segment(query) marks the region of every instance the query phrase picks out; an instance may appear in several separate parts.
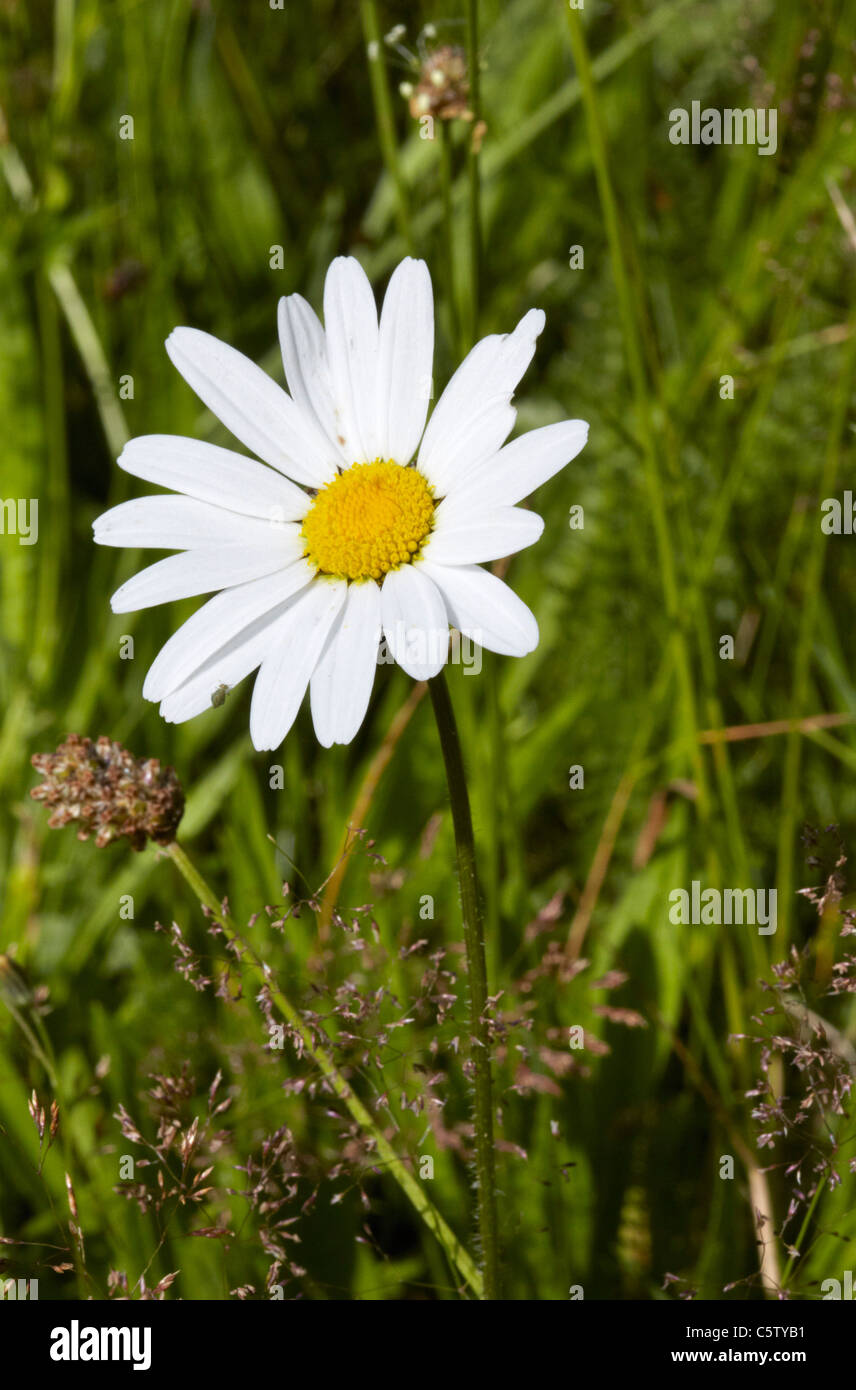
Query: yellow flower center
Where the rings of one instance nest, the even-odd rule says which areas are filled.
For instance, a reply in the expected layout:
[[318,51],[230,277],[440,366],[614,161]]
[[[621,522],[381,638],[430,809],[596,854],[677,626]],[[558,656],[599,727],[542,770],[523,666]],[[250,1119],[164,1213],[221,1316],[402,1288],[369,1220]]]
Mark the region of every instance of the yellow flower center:
[[301,532],[306,544],[305,555],[320,573],[348,580],[382,579],[385,574],[415,559],[431,530],[435,505],[427,479],[414,468],[404,467],[392,461],[377,460],[371,463],[354,464],[318,492],[303,520]]

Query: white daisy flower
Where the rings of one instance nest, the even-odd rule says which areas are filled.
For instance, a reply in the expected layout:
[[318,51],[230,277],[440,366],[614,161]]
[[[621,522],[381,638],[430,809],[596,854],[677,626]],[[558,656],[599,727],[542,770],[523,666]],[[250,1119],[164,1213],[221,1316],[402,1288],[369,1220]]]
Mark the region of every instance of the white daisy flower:
[[118,461],[123,470],[174,492],[128,501],[104,513],[93,525],[98,544],[176,550],[122,585],[111,600],[117,614],[217,591],[165,644],[147,674],[142,692],[169,722],[182,723],[222,700],[225,692],[256,670],[249,729],[257,750],[278,748],[295,719],[308,685],[315,732],[322,746],[351,742],[366,716],[382,635],[392,658],[415,680],[436,676],[447,659],[450,626],[493,652],[522,657],[537,646],[539,629],[532,613],[504,582],[479,566],[531,545],[543,532],[543,519],[515,505],[580,453],[589,427],[578,419],[545,426],[505,445],[517,415],[510,402],[543,327],[544,313],[531,309],[511,333],[481,339],[458,368],[426,423],[433,373],[433,296],[426,263],[407,258],[391,276],[379,321],[370,281],[356,259],[338,257],[329,268],[324,289],[324,326],[299,294],[284,297],[279,303],[279,333],[288,393],[244,355],[202,331],[176,328],[165,343],[171,360],[202,401],[256,458],[184,437],[153,434],[132,439]]

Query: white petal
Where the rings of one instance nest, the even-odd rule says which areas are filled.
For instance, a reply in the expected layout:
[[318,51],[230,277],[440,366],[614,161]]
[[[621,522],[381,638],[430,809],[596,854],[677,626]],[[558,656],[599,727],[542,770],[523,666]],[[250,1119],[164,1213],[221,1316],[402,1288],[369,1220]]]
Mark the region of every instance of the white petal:
[[489,572],[476,566],[458,567],[435,565],[425,561],[418,564],[435,582],[445,600],[449,621],[464,634],[486,649],[505,655],[523,656],[535,649],[539,639],[537,622],[529,609],[505,583]]
[[588,424],[581,420],[568,420],[533,430],[508,444],[492,457],[483,461],[450,490],[455,500],[467,498],[489,506],[515,504],[532,493],[580,453],[588,438]]
[[259,751],[277,748],[291,727],[330,631],[346,598],[347,583],[326,579],[313,582],[271,629],[269,647],[256,680],[251,706],[250,731],[253,744]]
[[371,462],[380,455],[376,405],[378,338],[377,312],[373,292],[364,270],[354,258],[338,257],[331,264],[326,277],[324,293],[324,312],[328,365],[332,392],[336,435],[349,462]]
[[449,640],[449,624],[443,601],[425,566],[408,564],[385,575],[381,592],[384,635],[393,658],[414,680],[426,680],[436,675],[447,660]]
[[211,696],[224,683],[230,690],[258,667],[272,649],[273,636],[281,619],[306,593],[305,589],[282,602],[226,640],[193,674],[164,698],[160,706],[160,713],[167,722],[179,723],[196,716],[211,707]]
[[203,501],[179,495],[158,495],[129,500],[103,513],[93,524],[94,540],[101,545],[164,549],[190,549],[219,543],[253,545],[263,548],[269,544],[277,545],[297,537],[300,528],[293,523],[276,520],[264,521],[256,517],[249,517]]
[[311,678],[310,697],[314,727],[319,743],[326,748],[337,743],[349,744],[362,724],[369,703],[376,670],[381,627],[381,593],[377,583],[370,581],[349,585],[345,604],[328,639],[325,649]]
[[534,353],[535,342],[544,325],[543,311],[530,310],[510,335],[491,335],[477,343],[453,376],[436,405],[425,432],[419,452],[419,467],[430,479],[434,473],[441,477],[446,470],[445,457],[455,449],[456,440],[469,419],[478,414],[488,402],[497,397],[509,402]]
[[131,439],[118,459],[119,466],[128,473],[149,482],[167,487],[185,495],[249,516],[287,521],[302,519],[310,503],[309,496],[279,472],[247,457],[217,446],[181,436],[149,435]]
[[431,393],[434,331],[433,295],[429,271],[424,261],[407,258],[395,270],[388,285],[380,318],[378,351],[377,400],[380,455],[406,465],[415,453],[424,428]]
[[455,490],[456,485],[466,479],[472,470],[497,453],[516,422],[516,412],[505,397],[495,397],[471,412],[462,413],[455,439],[449,441],[442,454],[435,453],[425,466],[420,458],[418,467],[432,485],[436,496],[441,497]]
[[444,501],[435,511],[435,527],[423,551],[425,558],[436,564],[455,565],[479,564],[513,554],[537,541],[544,529],[544,520],[534,512],[512,507],[501,507],[479,512],[470,506],[458,507],[449,511],[449,501]]
[[228,429],[257,456],[297,482],[317,487],[335,476],[336,458],[330,443],[321,433],[313,418],[306,415],[276,383],[250,359],[211,335],[192,328],[182,327],[174,330],[167,340],[166,349],[173,363],[199,397]]
[[280,299],[278,309],[279,338],[287,384],[293,399],[303,410],[314,418],[344,463],[350,462],[337,435],[337,427],[328,365],[324,330],[314,310],[300,295],[296,293]]
[[223,545],[187,551],[163,559],[148,567],[122,585],[112,596],[111,606],[114,613],[133,611],[245,583],[285,568],[300,558],[302,542],[284,543],[280,541],[265,548],[243,545]]
[[300,560],[281,571],[218,593],[182,624],[159,652],[147,674],[142,693],[147,700],[160,701],[180,686],[224,647],[261,619],[278,609],[283,602],[311,582],[315,571],[306,561]]
[[536,342],[545,325],[546,319],[543,310],[533,309],[526,313],[512,332],[505,336],[498,351],[494,390],[499,382],[503,391],[513,394],[531,362],[534,355]]

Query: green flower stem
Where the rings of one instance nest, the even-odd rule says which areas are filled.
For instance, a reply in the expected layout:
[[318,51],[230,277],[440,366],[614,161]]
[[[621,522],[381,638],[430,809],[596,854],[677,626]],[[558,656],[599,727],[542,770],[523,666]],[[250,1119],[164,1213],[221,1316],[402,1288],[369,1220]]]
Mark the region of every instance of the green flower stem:
[[318,1041],[317,1033],[306,1024],[301,1015],[275,982],[272,974],[241,935],[235,923],[180,845],[175,841],[164,848],[202,905],[209,909],[230,942],[238,943],[243,954],[243,965],[267,992],[281,1015],[300,1038],[304,1048],[326,1078],[335,1094],[347,1107],[355,1121],[372,1140],[379,1159],[397,1181],[427,1227],[440,1243],[450,1262],[478,1299],[484,1298],[482,1277],[474,1262],[426,1194],[424,1189],[399,1157],[364,1105],[335,1065],[328,1046]]
[[484,1274],[484,1297],[491,1300],[499,1297],[499,1263],[490,1042],[486,1013],[488,996],[483,924],[477,880],[473,828],[459,736],[445,675],[441,672],[429,684],[447,776],[456,842],[471,1008],[471,1035],[474,1070],[474,1114],[479,1222]]
[[361,0],[360,8],[368,62],[370,81],[376,121],[382,156],[396,192],[396,213],[399,230],[409,252],[414,250],[410,219],[408,195],[399,160],[395,123],[384,58],[383,44],[376,0]]

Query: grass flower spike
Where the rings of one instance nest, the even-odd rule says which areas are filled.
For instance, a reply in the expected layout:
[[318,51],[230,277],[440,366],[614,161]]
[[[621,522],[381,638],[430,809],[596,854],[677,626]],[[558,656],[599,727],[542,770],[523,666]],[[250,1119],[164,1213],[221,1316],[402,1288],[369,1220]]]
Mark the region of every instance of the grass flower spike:
[[322,746],[351,742],[369,706],[381,637],[393,659],[414,679],[433,678],[447,661],[450,626],[494,652],[521,657],[538,645],[537,621],[510,588],[480,566],[533,544],[544,530],[541,517],[515,505],[577,455],[585,444],[588,426],[578,419],[547,426],[506,444],[516,420],[512,396],[529,363],[545,317],[532,309],[509,335],[492,335],[477,343],[447,385],[427,422],[433,363],[433,295],[426,263],[406,258],[392,274],[379,319],[369,281],[356,259],[337,258],[325,277],[324,326],[297,293],[279,302],[279,333],[288,391],[282,389],[249,359],[201,330],[177,328],[166,342],[170,358],[193,390],[255,458],[184,437],[156,435],[133,438],[118,461],[127,472],[174,492],[124,502],[96,519],[94,533],[98,543],[179,551],[143,570],[112,595],[113,611],[123,612],[215,592],[165,645],[148,672],[142,692],[169,722],[183,722],[211,707],[213,696],[257,670],[249,727],[256,749],[275,749],[288,733],[308,687],[314,727]]

